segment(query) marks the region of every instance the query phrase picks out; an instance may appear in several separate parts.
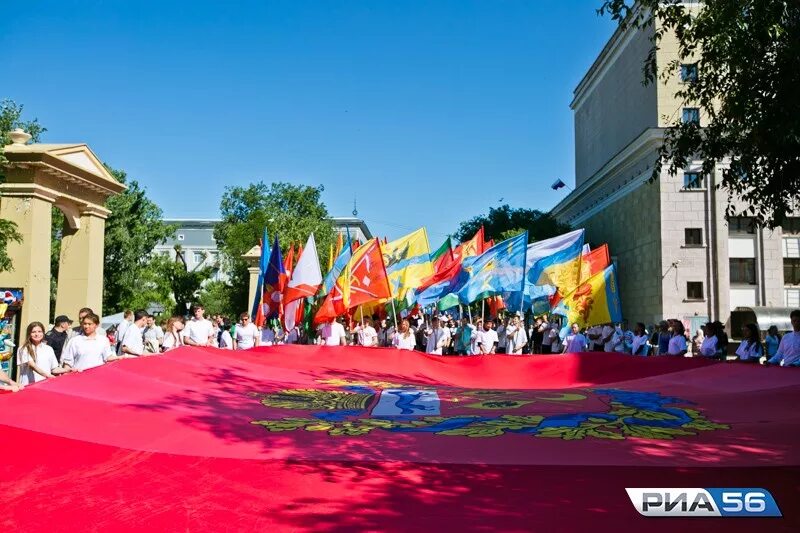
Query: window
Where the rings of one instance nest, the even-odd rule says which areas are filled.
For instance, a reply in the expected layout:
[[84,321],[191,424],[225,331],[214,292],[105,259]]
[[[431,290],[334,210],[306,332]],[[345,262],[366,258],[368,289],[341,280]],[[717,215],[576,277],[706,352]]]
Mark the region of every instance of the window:
[[685,244],[687,247],[694,246],[703,246],[702,232],[702,228],[685,228]]
[[691,64],[682,64],[680,74],[682,82],[693,82],[697,81],[698,77],[698,68],[696,63]]
[[783,237],[783,252],[782,257],[787,258],[800,258],[800,237]]
[[784,272],[784,285],[800,285],[800,258],[787,258],[783,260]]
[[193,251],[193,259],[195,264],[201,264],[205,259],[205,255],[203,252],[199,251],[195,251],[194,253]]
[[800,289],[785,289],[785,307],[796,308],[800,307]]
[[729,233],[738,233],[755,234],[755,227],[753,219],[750,217],[731,217],[728,219]]
[[703,300],[703,282],[687,282],[687,300]]
[[700,118],[699,108],[683,108],[682,115],[682,121],[685,123],[692,123],[699,124]]
[[784,234],[800,234],[800,217],[785,217],[781,225]]
[[688,171],[684,171],[683,175],[684,177],[684,189],[700,189],[704,188],[705,184],[704,176],[698,172]]
[[177,240],[180,241],[184,241],[185,237],[184,234],[178,234],[177,236]]
[[756,283],[755,268],[755,258],[729,258],[730,270],[730,284],[746,284],[755,285]]

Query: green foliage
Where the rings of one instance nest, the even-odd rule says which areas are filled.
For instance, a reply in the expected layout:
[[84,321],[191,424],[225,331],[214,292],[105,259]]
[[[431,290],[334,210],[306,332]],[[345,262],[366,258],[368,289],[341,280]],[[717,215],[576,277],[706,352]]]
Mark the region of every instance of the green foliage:
[[[150,254],[155,246],[162,243],[175,232],[175,228],[163,222],[161,209],[147,197],[146,192],[136,180],[128,181],[126,172],[106,166],[118,181],[127,185],[127,189],[122,193],[109,199],[105,205],[112,213],[106,221],[105,234],[104,282],[103,305],[107,311],[116,311],[134,307],[134,303],[141,302],[146,279],[151,283],[159,283],[151,270],[159,268]],[[157,291],[164,291],[163,286]]]
[[241,311],[238,312],[231,299],[231,288],[227,283],[220,281],[210,281],[201,288],[198,300],[209,315],[219,314],[235,320]]
[[498,242],[528,229],[528,242],[534,242],[556,236],[570,231],[570,227],[558,222],[548,213],[533,209],[513,208],[506,204],[496,208],[490,208],[488,215],[479,215],[461,223],[454,236],[462,243],[473,236],[484,225],[485,238],[487,241],[493,238]]
[[209,266],[188,270],[182,256],[183,252],[179,246],[175,246],[176,259],[160,255],[154,256],[149,260],[148,269],[158,285],[171,297],[172,305],[165,305],[165,309],[171,309],[172,314],[183,315],[187,312],[186,303],[192,304],[197,300],[202,286],[213,274],[215,267]]
[[230,307],[227,313],[232,315],[249,309],[248,295],[249,277],[246,262],[240,257],[258,243],[266,226],[271,241],[277,233],[283,252],[294,242],[295,246],[305,243],[310,233],[314,233],[320,259],[325,265],[330,244],[334,243],[334,230],[326,208],[320,199],[324,188],[284,183],[267,184],[259,182],[245,187],[233,186],[227,187],[220,204],[222,220],[215,228],[214,235],[222,253],[230,278],[228,289]]
[[[780,224],[784,216],[800,205],[800,100],[800,3],[795,0],[707,0],[701,4],[682,3],[677,0],[605,0],[598,11],[607,14],[624,26],[653,29],[652,48],[644,64],[644,82],[649,84],[675,77],[681,64],[697,63],[697,81],[682,84],[675,95],[683,104],[702,108],[705,127],[677,120],[665,131],[665,141],[658,153],[650,180],[657,180],[663,167],[673,175],[693,159],[703,159],[703,173],[710,175],[718,164],[729,158],[730,164],[723,169],[720,187],[730,193],[726,216],[752,216],[759,225],[771,228]],[[673,32],[678,42],[677,57],[661,64],[656,63],[656,53],[665,35]],[[740,200],[745,208],[736,206]]]
[[[39,124],[37,118],[30,121],[22,121],[21,117],[24,107],[10,100],[1,100],[0,105],[0,166],[7,161],[3,154],[5,146],[12,141],[7,133],[19,127],[32,135],[31,142],[39,142],[41,134],[47,130]],[[14,222],[7,220],[0,220],[0,272],[13,270],[11,258],[7,255],[7,246],[9,242],[20,243],[22,238]],[[0,175],[0,183],[2,180],[2,175]]]
[[18,231],[16,226],[12,221],[0,219],[0,272],[11,270],[13,269],[11,260],[7,253],[7,243],[12,242],[21,243],[22,237]]

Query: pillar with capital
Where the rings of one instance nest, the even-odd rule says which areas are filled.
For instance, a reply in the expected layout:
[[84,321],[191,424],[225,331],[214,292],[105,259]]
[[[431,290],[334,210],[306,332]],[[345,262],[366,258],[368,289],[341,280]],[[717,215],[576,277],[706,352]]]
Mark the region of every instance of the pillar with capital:
[[259,276],[260,274],[260,265],[261,247],[257,245],[251,248],[248,252],[242,255],[248,266],[249,279],[248,302],[248,307],[247,311],[250,312],[250,307],[254,301],[256,294]]

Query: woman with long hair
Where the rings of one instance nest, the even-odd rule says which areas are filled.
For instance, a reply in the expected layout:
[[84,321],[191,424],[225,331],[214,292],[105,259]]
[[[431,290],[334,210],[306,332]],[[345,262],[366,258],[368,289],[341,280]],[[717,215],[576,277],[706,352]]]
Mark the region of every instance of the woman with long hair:
[[27,327],[24,342],[17,352],[18,378],[19,385],[24,386],[50,378],[71,370],[60,368],[58,361],[52,348],[44,342],[45,327],[41,322],[32,322]]
[[416,338],[410,327],[410,323],[407,319],[403,319],[400,324],[399,331],[394,335],[393,344],[397,349],[404,350],[414,350],[416,346]]
[[683,357],[687,352],[687,346],[685,334],[685,329],[682,323],[676,320],[672,324],[671,328],[672,332],[672,336],[668,344],[666,355]]
[[182,317],[178,316],[171,316],[166,323],[164,335],[161,348],[162,353],[183,345],[181,332],[184,328],[184,322]]
[[764,349],[760,339],[760,331],[756,324],[751,323],[743,326],[742,331],[743,339],[736,351],[736,354],[739,361],[757,363],[764,354]]

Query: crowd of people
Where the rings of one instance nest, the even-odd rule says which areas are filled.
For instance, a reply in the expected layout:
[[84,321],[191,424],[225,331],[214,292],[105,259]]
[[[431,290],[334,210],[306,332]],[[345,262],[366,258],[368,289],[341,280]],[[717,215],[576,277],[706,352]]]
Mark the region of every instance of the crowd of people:
[[[691,338],[680,320],[665,320],[649,328],[637,322],[631,330],[626,323],[596,325],[588,328],[563,323],[562,317],[542,315],[527,322],[521,314],[511,314],[499,320],[463,317],[459,320],[448,315],[425,315],[417,311],[400,320],[396,328],[390,318],[365,317],[347,324],[342,318],[320,325],[312,338],[299,325],[287,332],[278,324],[256,327],[248,313],[242,313],[235,324],[227,317],[216,315],[207,318],[203,306],[195,305],[190,319],[174,316],[159,322],[144,310],[126,311],[120,323],[105,330],[100,325],[100,317],[89,308],[79,310],[77,327],[67,316],[58,316],[49,330],[40,322],[29,323],[16,354],[17,375],[15,380],[0,370],[0,388],[15,391],[29,384],[72,372],[80,372],[115,360],[159,354],[184,346],[213,347],[229,350],[240,350],[282,344],[316,344],[330,346],[392,347],[402,350],[415,350],[434,355],[468,356],[498,354],[518,355],[576,353],[589,351],[614,352],[639,356],[691,356],[727,360],[729,356],[729,338],[721,322],[709,322]],[[770,327],[763,339],[758,324],[745,324],[735,356],[736,361],[785,366],[800,366],[800,309],[790,313],[792,330],[781,336],[775,326]]]

